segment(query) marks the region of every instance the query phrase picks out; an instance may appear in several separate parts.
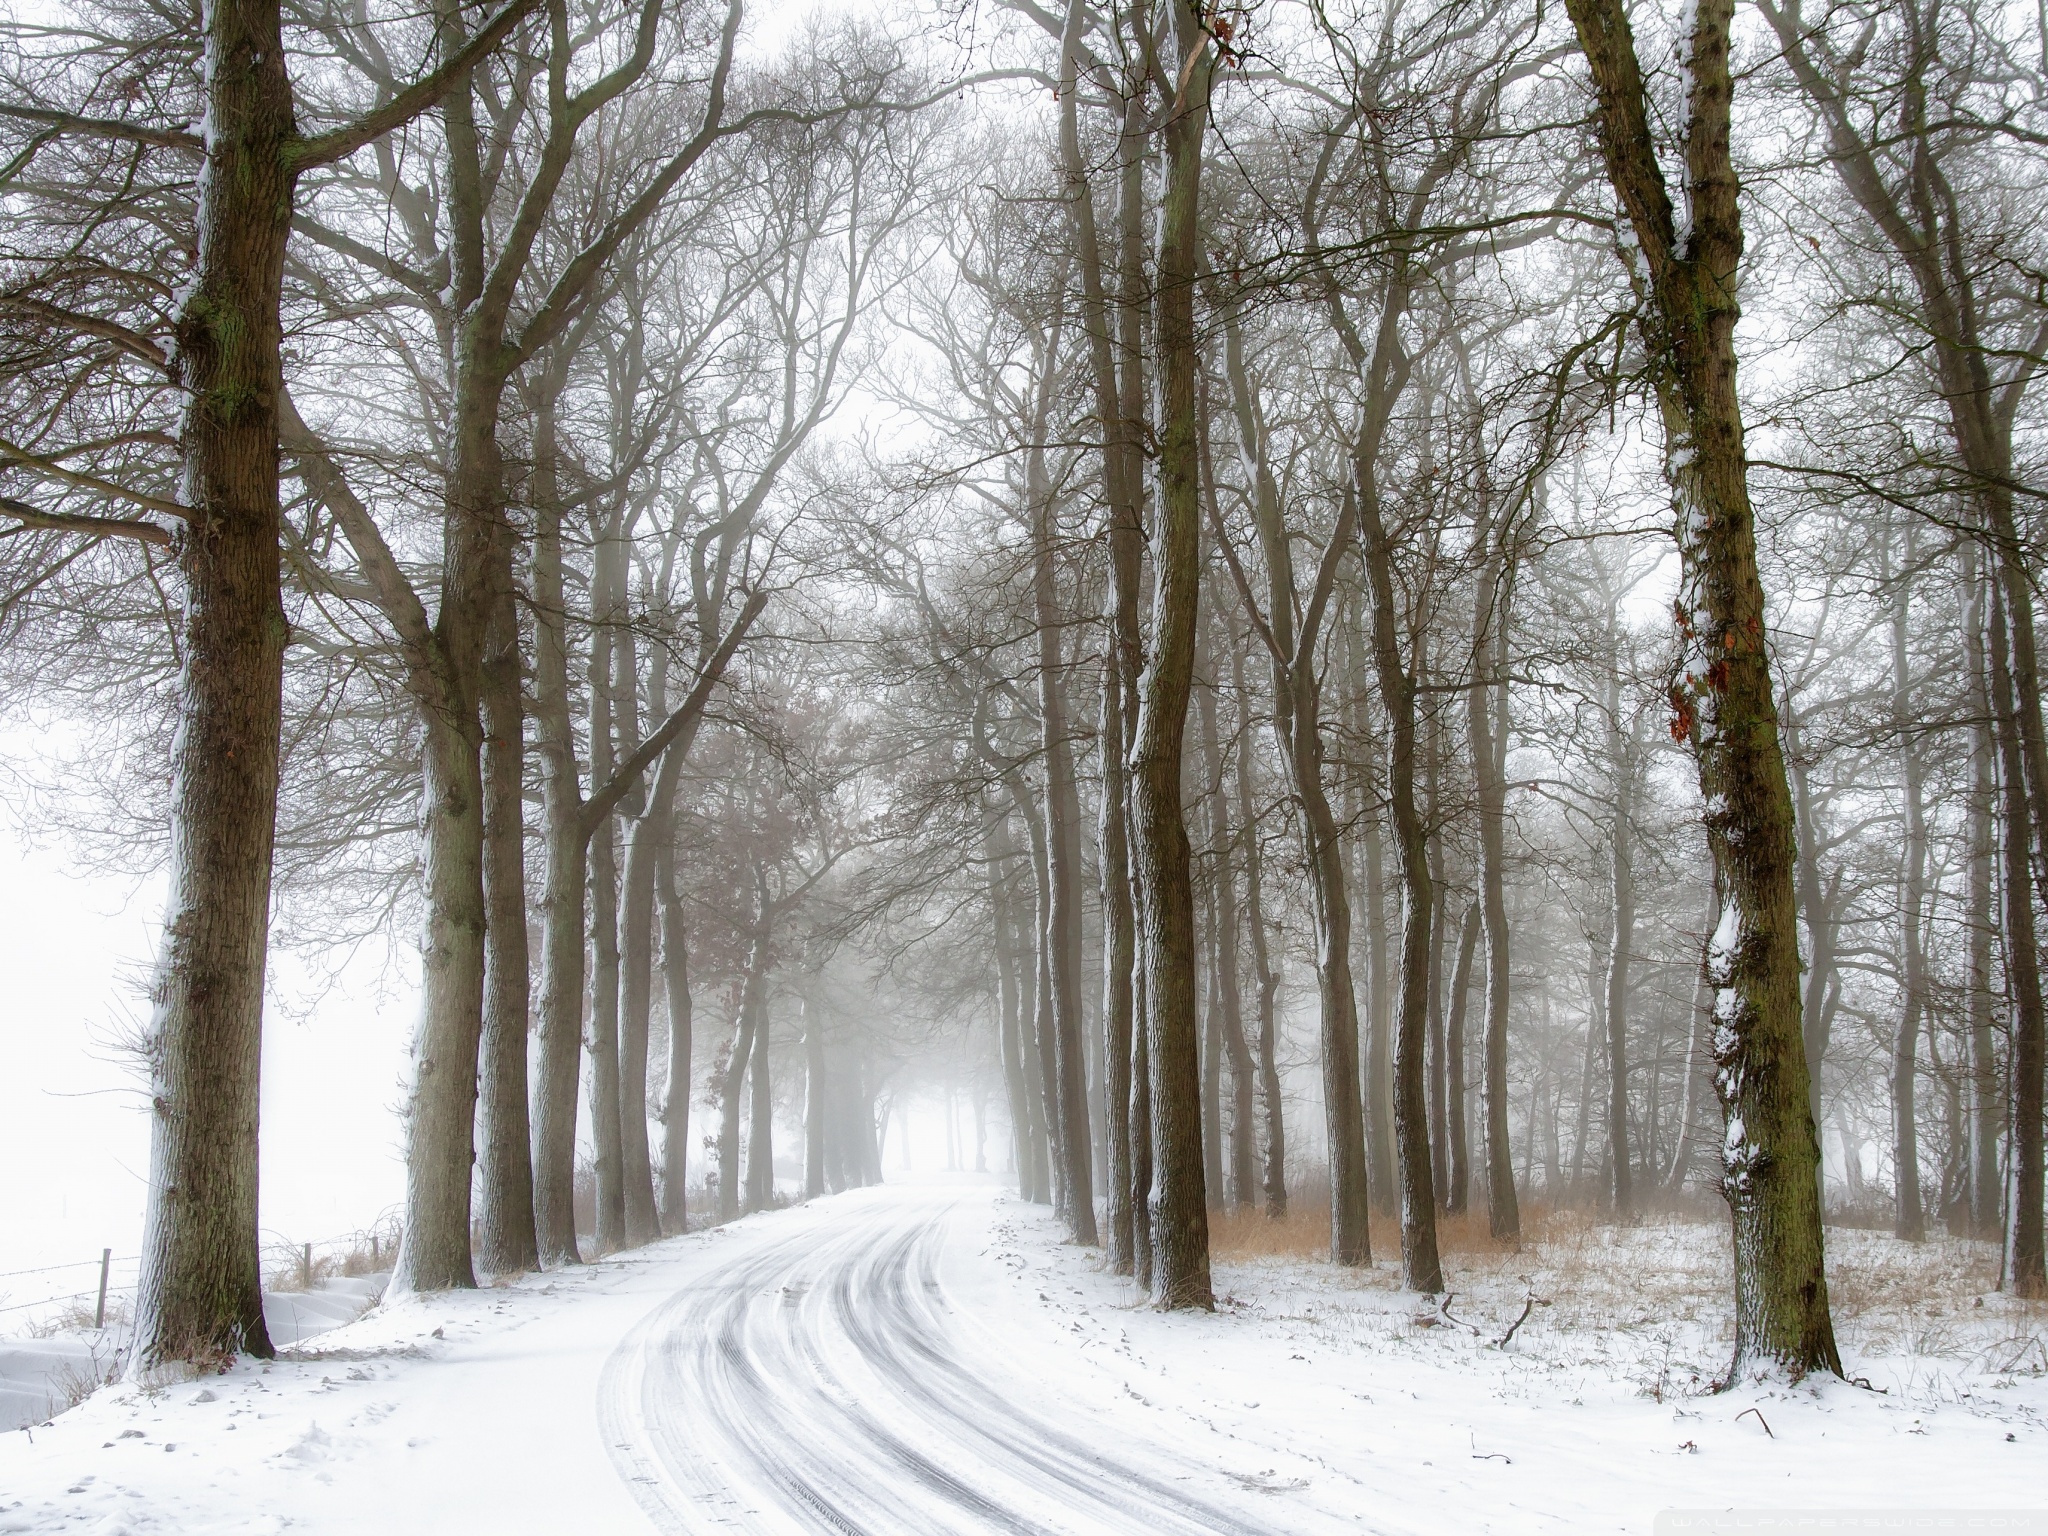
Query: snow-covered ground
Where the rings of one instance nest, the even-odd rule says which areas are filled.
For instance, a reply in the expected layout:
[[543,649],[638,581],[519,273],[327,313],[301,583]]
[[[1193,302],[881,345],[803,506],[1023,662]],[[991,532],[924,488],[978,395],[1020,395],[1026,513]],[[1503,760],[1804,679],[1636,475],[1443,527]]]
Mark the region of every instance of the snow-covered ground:
[[[2048,1313],[1986,1292],[1981,1250],[1960,1242],[1912,1249],[1863,1233],[1831,1233],[1836,1306],[1854,1385],[1743,1384],[1718,1395],[1703,1390],[1726,1359],[1725,1235],[1716,1225],[1556,1226],[1521,1255],[1451,1255],[1448,1308],[1399,1292],[1390,1262],[1362,1275],[1295,1258],[1218,1262],[1216,1315],[1153,1313],[1090,1252],[1061,1246],[1051,1217],[979,1183],[859,1191],[498,1289],[397,1301],[264,1364],[161,1391],[112,1386],[49,1425],[0,1438],[0,1531],[192,1532],[1093,1531],[1648,1532],[1660,1508],[2048,1506]],[[1494,1343],[1536,1297],[1508,1348]]]
[[[70,1406],[116,1372],[126,1340],[124,1327],[61,1328],[44,1335],[0,1340],[0,1431],[33,1427]],[[263,1292],[265,1321],[274,1345],[291,1346],[352,1322],[378,1301],[389,1278],[386,1274],[322,1277],[310,1290]]]

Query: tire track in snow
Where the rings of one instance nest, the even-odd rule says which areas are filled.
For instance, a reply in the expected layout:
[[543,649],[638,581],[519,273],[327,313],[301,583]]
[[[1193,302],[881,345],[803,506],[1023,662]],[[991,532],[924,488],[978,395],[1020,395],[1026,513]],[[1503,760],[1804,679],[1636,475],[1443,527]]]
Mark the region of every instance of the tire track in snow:
[[950,1200],[915,1191],[868,1197],[789,1229],[764,1223],[728,1259],[695,1277],[623,1339],[605,1368],[599,1394],[600,1425],[617,1469],[657,1527],[672,1532],[824,1533],[828,1536],[892,1536],[906,1532],[1063,1536],[1143,1530],[1150,1536],[1231,1536],[1259,1529],[1261,1522],[1175,1486],[1171,1453],[1151,1450],[1146,1471],[1111,1449],[1129,1436],[1107,1428],[1093,1440],[1070,1418],[1057,1425],[1020,1404],[1021,1375],[983,1353],[969,1359],[954,1330],[940,1269]]

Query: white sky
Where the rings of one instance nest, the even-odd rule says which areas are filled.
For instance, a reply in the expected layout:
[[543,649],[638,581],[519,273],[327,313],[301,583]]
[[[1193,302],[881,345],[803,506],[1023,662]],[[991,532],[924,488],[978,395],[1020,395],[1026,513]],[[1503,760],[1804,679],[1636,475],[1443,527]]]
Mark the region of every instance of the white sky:
[[[0,1271],[98,1256],[104,1246],[128,1256],[138,1247],[149,1151],[141,1079],[116,1042],[147,1020],[143,989],[162,917],[162,881],[104,876],[82,869],[60,849],[29,843],[13,810],[0,809],[0,1165],[11,1170],[0,1199]],[[343,982],[308,1009],[271,1010],[265,1026],[261,1222],[278,1240],[317,1240],[363,1227],[403,1196],[398,1117],[413,1003],[408,988],[377,988],[382,952],[361,956]],[[306,985],[291,956],[272,957],[273,990],[296,996]],[[31,1282],[0,1280],[0,1289],[26,1301]]]

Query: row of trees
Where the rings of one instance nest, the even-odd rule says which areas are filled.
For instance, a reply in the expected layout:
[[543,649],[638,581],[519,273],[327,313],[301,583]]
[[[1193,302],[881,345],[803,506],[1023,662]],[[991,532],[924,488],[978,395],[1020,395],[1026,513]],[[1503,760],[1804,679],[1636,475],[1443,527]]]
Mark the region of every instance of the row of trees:
[[[256,1071],[267,935],[416,919],[424,955],[399,1284],[443,1288],[649,1240],[686,1222],[694,1096],[709,1099],[718,1215],[773,1204],[777,1085],[801,1081],[805,1194],[877,1179],[889,1101],[926,1073],[1000,1080],[1018,1183],[1168,1306],[1209,1306],[1208,1210],[1227,1201],[1281,1216],[1305,1162],[1327,1168],[1332,1260],[1369,1263],[1374,1210],[1395,1215],[1404,1284],[1442,1290],[1437,1219],[1483,1202],[1496,1239],[1519,1238],[1522,1197],[1593,1199],[1620,1215],[1710,1184],[1734,1213],[1738,1368],[1836,1369],[1822,1255],[1823,1124],[1846,1196],[1888,1182],[1902,1237],[1936,1217],[2004,1240],[2009,1285],[2042,1291],[2042,1021],[2033,904],[2048,892],[2048,770],[2033,640],[2035,373],[2048,342],[2036,232],[2040,70],[2028,21],[1901,0],[1829,11],[1705,1],[1678,32],[1613,0],[1573,0],[1562,18],[1479,0],[1423,8],[1003,5],[975,40],[979,107],[905,38],[821,27],[759,62],[737,5],[528,3],[383,18],[241,1],[192,17],[127,1],[9,38],[5,231],[7,665],[22,692],[87,715],[103,768],[77,798],[110,850],[168,858],[173,887],[149,1040],[155,1139],[138,1358],[152,1369],[264,1351],[255,1259]],[[1774,365],[1737,389],[1738,279]],[[578,1234],[578,1138],[594,1204]],[[1289,1117],[1311,1068],[1320,1117]],[[727,1039],[694,1049],[707,1005]]]

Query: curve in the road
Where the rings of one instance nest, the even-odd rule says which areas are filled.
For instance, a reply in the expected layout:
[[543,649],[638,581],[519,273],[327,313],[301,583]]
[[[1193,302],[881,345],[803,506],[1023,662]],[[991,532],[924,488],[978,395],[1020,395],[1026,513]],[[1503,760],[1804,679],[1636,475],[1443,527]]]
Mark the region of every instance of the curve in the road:
[[[895,1536],[915,1532],[1061,1536],[1142,1530],[1150,1536],[1236,1536],[1258,1529],[1242,1510],[1222,1508],[1107,1449],[1023,1406],[1003,1387],[1001,1363],[967,1355],[953,1323],[939,1264],[951,1201],[863,1201],[783,1235],[763,1230],[660,1306],[622,1342],[606,1366],[600,1392],[600,1423],[615,1463],[644,1509],[661,1530],[829,1533],[833,1536]],[[1157,1468],[1172,1462],[1156,1451],[1144,1458]]]

